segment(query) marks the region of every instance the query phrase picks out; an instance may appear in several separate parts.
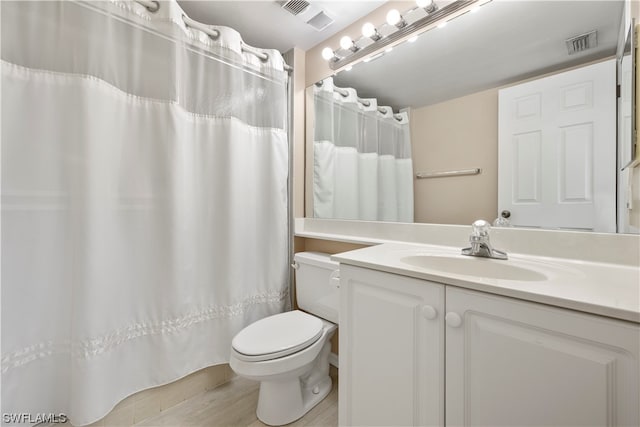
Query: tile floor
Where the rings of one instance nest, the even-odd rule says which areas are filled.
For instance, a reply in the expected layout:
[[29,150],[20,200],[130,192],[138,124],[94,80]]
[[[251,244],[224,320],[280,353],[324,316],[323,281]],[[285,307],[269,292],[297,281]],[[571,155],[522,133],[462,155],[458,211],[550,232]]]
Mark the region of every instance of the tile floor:
[[[215,427],[219,426],[250,427],[266,426],[256,418],[255,410],[257,405],[259,383],[238,377],[234,377],[227,383],[193,397],[151,418],[134,425],[147,427],[158,426],[166,426]],[[288,426],[338,426],[338,418],[337,371],[332,367],[333,387],[329,395],[320,403],[302,418]]]

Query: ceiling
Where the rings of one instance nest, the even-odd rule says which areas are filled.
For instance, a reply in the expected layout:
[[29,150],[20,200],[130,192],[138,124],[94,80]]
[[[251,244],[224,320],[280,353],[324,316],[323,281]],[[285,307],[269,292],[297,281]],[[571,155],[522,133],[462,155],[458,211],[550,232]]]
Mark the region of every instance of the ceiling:
[[[389,105],[395,108],[424,106],[511,83],[535,76],[609,56],[615,55],[623,8],[623,1],[589,1],[495,0],[483,6],[477,13],[464,15],[450,22],[445,28],[432,30],[420,36],[416,42],[403,44],[378,59],[355,65],[351,71],[343,71],[334,78],[338,87],[355,87],[360,97],[377,97],[380,105]],[[597,29],[598,44],[596,48],[568,56],[565,39]]]
[[278,2],[272,0],[254,1],[235,0],[231,1],[185,1],[179,0],[178,2],[190,18],[206,24],[228,26],[238,31],[246,43],[254,47],[263,48],[274,48],[284,53],[294,47],[307,50],[343,29],[353,22],[366,15],[386,2],[386,0],[373,0],[361,1],[357,0],[339,1],[310,1],[314,9],[320,8],[335,21],[325,29],[319,32],[302,19],[311,17],[306,13],[295,16],[284,10]]

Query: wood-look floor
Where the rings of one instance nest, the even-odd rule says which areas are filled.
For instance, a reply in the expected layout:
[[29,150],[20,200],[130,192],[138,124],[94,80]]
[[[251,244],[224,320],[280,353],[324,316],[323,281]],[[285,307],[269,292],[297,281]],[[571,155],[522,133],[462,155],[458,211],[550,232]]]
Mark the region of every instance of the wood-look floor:
[[[175,427],[190,426],[213,427],[223,426],[236,427],[253,427],[266,426],[256,418],[256,410],[258,397],[259,383],[235,376],[231,381],[206,392],[195,396],[153,417],[140,422],[135,426],[168,426]],[[306,415],[288,426],[338,426],[338,409],[337,376],[336,370],[332,367],[331,374],[333,381],[333,386],[329,395]]]

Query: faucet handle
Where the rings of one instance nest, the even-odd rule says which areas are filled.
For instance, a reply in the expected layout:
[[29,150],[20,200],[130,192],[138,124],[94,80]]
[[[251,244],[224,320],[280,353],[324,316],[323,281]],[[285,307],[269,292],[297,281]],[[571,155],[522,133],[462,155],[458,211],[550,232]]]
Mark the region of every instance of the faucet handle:
[[473,229],[472,235],[481,237],[485,237],[489,235],[490,226],[489,222],[488,222],[484,220],[480,219],[475,221],[472,225],[472,229]]

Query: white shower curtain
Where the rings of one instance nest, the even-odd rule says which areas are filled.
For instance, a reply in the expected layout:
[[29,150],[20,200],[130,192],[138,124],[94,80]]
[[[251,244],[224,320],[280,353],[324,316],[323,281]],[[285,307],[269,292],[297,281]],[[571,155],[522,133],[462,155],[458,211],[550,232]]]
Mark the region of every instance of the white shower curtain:
[[335,88],[332,78],[327,78],[318,86],[314,86],[314,178],[313,185],[314,217],[357,220],[413,222],[413,175],[409,121],[407,112],[394,114],[390,107],[378,107],[376,99],[360,99],[353,88]]
[[233,334],[251,322],[289,307],[288,284],[287,189],[288,169],[286,73],[280,53],[266,50],[267,60],[245,52],[238,32],[219,26],[216,40],[184,23],[178,3],[162,1],[156,13],[130,1],[94,2],[1,2],[2,59],[2,310],[2,413],[66,413],[75,426],[99,420],[121,399],[143,389],[167,383],[204,367],[227,362]]

